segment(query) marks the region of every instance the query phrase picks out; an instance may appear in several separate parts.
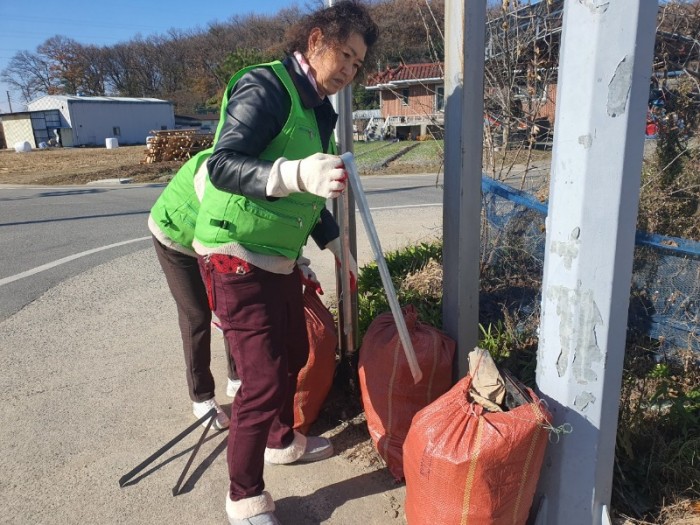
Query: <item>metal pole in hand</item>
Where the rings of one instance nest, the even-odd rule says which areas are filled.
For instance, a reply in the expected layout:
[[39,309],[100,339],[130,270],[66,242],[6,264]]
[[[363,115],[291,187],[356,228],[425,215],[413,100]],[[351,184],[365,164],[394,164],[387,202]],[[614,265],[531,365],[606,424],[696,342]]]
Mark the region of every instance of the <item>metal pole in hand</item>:
[[360,181],[353,153],[345,153],[340,156],[345,165],[353,192],[357,201],[359,209],[379,270],[389,303],[398,331],[401,342],[415,383],[419,382],[422,376],[412,344],[388,269],[370,212],[369,206]]
[[[356,256],[355,201],[352,191],[345,191],[340,197],[334,200],[334,211],[340,227],[340,235],[341,255],[340,259],[341,267],[337,275],[337,281],[339,285],[338,299],[340,316],[340,334],[341,350],[343,355],[348,355],[356,350],[357,342],[357,294],[352,290],[349,271],[342,271],[347,268],[351,256]],[[337,130],[341,153],[353,152],[351,88],[347,87],[335,96],[339,118]]]

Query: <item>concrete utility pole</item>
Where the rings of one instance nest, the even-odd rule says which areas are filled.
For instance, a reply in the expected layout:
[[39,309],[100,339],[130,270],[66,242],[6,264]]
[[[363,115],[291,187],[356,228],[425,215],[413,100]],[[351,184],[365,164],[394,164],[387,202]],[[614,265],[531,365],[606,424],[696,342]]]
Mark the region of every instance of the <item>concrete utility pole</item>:
[[468,373],[467,354],[476,346],[478,339],[480,228],[483,125],[483,94],[486,0],[447,0],[445,10],[445,177],[443,217],[443,325],[445,330],[457,343],[455,374],[460,378]]
[[608,508],[610,500],[619,402],[643,148],[644,122],[649,86],[658,2],[647,0],[616,2],[588,1],[566,2],[560,58],[557,106],[543,284],[537,383],[554,416],[554,426],[570,423],[572,431],[548,447],[538,492],[544,495],[537,523],[552,525],[597,525],[609,523]]

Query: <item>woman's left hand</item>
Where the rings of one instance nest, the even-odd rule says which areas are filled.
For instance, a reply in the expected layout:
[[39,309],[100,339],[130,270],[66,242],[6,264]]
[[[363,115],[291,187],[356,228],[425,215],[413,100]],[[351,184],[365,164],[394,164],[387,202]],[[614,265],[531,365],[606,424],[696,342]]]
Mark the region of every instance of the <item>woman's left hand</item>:
[[[357,282],[358,268],[357,263],[351,253],[348,253],[347,270],[349,274],[350,282],[350,288],[352,292],[357,291]],[[326,248],[334,254],[337,266],[342,269],[342,251],[339,237],[338,237],[327,243]]]
[[310,260],[304,257],[305,256],[300,256],[297,260],[297,267],[300,273],[302,278],[302,282],[305,286],[313,288],[319,295],[323,295],[324,293],[316,275],[309,267]]

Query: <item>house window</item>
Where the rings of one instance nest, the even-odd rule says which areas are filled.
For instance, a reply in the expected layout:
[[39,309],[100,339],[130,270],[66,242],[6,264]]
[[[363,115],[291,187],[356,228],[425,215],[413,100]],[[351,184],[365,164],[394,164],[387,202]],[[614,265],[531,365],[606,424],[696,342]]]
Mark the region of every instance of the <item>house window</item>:
[[120,127],[113,127],[113,135],[114,137],[118,137],[121,135],[120,131]]
[[444,87],[441,86],[436,88],[436,99],[435,103],[436,111],[440,112],[445,110],[444,109],[445,104],[444,95]]
[[404,106],[408,106],[409,104],[409,90],[410,89],[406,88],[401,90],[401,97],[402,105]]

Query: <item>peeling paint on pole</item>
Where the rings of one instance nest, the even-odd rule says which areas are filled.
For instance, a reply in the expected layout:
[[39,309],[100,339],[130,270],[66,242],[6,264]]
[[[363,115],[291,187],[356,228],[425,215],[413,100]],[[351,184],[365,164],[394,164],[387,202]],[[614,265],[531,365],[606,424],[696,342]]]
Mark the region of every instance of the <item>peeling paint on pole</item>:
[[598,379],[597,369],[603,357],[597,342],[596,331],[602,322],[602,318],[593,298],[592,290],[570,289],[560,286],[553,286],[547,289],[547,299],[556,306],[556,313],[559,319],[559,340],[561,350],[556,363],[557,372],[560,377],[564,377],[570,365],[573,377],[577,383],[585,385]]
[[612,117],[616,117],[625,113],[632,83],[633,56],[629,61],[626,56],[620,62],[608,86],[608,94],[607,113]]
[[571,269],[573,262],[577,257],[579,252],[579,244],[580,228],[577,227],[572,230],[569,240],[565,242],[557,241],[553,241],[551,245],[550,252],[557,255],[563,259],[563,264],[566,269]]
[[575,399],[574,404],[581,412],[585,412],[589,405],[595,403],[596,399],[592,393],[588,392],[583,392],[577,395]]
[[592,14],[597,15],[605,13],[608,9],[609,5],[609,2],[599,3],[595,2],[591,0],[579,0],[582,6],[586,7]]
[[592,137],[590,134],[586,134],[579,137],[578,142],[586,149],[590,148],[592,145]]

